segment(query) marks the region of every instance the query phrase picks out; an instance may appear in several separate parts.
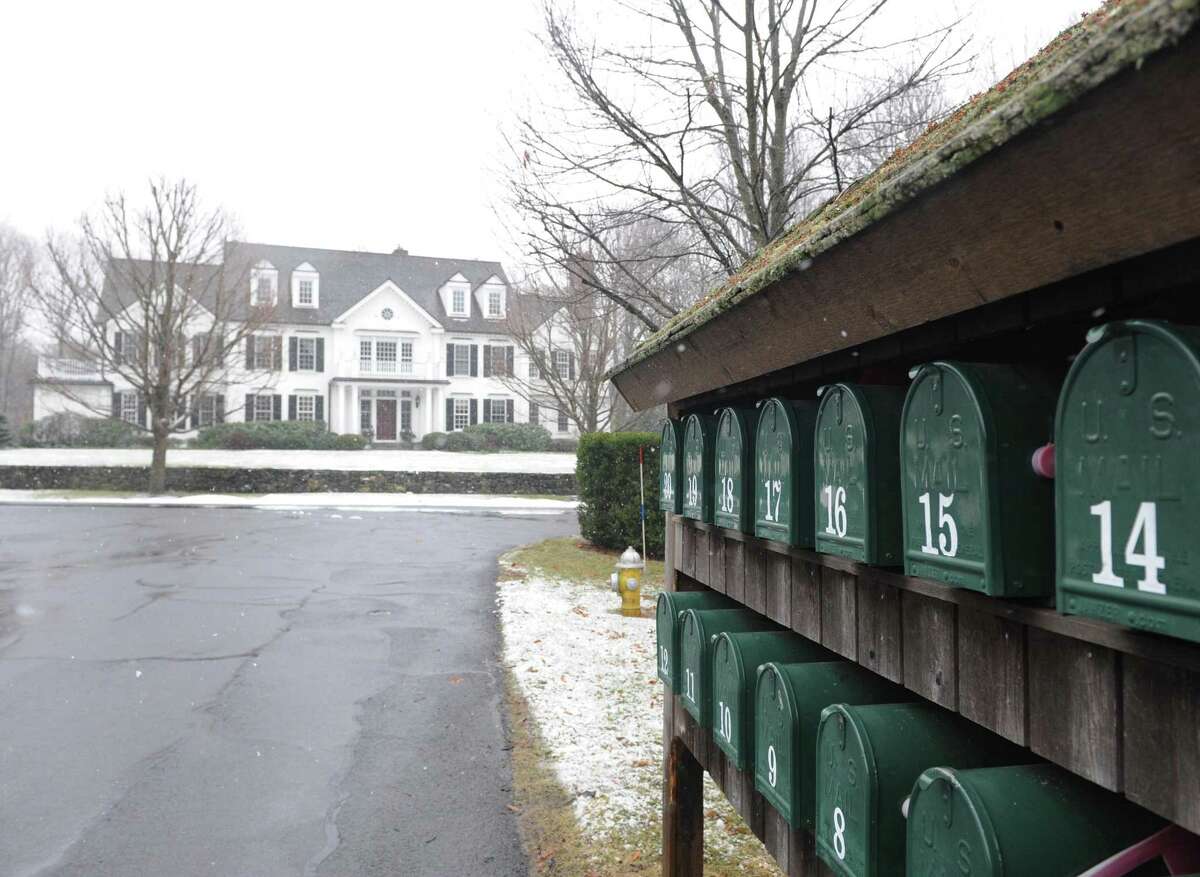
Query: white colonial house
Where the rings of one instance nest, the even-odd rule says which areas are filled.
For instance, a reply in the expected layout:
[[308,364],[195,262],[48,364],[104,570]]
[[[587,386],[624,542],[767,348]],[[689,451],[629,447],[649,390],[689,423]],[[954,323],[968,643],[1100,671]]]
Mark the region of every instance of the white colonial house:
[[[428,432],[456,431],[479,422],[539,422],[557,437],[576,437],[578,427],[551,404],[538,404],[536,371],[515,343],[506,323],[514,294],[498,262],[412,256],[405,251],[373,253],[242,243],[231,245],[251,267],[245,293],[248,304],[271,304],[272,319],[237,351],[221,385],[200,399],[189,400],[188,426],[191,431],[218,422],[248,420],[324,420],[333,432],[370,434],[379,444],[418,440]],[[81,358],[41,357],[35,392],[35,419],[61,411],[105,414],[144,424],[145,412],[138,395],[119,377]],[[576,366],[574,350],[550,351],[555,367],[572,376]]]

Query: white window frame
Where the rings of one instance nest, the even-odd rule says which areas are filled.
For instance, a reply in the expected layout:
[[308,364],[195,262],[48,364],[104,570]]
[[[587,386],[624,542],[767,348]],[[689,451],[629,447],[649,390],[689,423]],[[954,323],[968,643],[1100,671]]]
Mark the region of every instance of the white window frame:
[[374,340],[370,338],[359,338],[359,363],[360,371],[364,373],[371,373],[374,363]]
[[121,391],[119,395],[120,407],[119,416],[122,421],[135,424],[139,423],[138,394],[134,391]]
[[409,375],[413,374],[414,358],[414,342],[410,339],[402,339],[399,341],[398,368],[400,374]]
[[468,314],[467,297],[467,290],[460,287],[452,288],[450,295],[451,303],[451,314],[458,316],[464,316]]
[[214,394],[202,394],[199,398],[197,406],[197,423],[192,425],[196,428],[202,428],[214,425],[216,424],[217,403],[217,396]]
[[314,307],[315,281],[310,278],[298,278],[297,300],[296,304],[300,307]]
[[297,394],[296,417],[297,421],[315,421],[316,417],[315,394]]
[[274,370],[274,356],[275,338],[282,337],[277,335],[269,335],[255,334],[254,353],[253,370]]
[[[497,423],[507,423],[507,410],[508,398],[488,398],[483,401],[488,406],[487,411],[488,415],[484,422]],[[497,419],[497,410],[495,406],[499,406],[499,414]]]
[[[251,270],[251,306],[273,305],[277,303],[278,297],[278,272],[271,263],[264,261]],[[265,299],[262,293],[264,283],[268,288],[269,300]]]
[[[297,371],[316,371],[316,356],[317,338],[310,336],[297,337],[297,358],[296,365]],[[308,364],[305,363],[307,359]]]
[[556,373],[559,378],[565,380],[569,380],[570,370],[570,352],[562,349],[557,349],[553,351],[553,365]]
[[470,425],[470,398],[453,398],[452,419],[452,431],[460,431]]
[[[398,369],[399,345],[398,340],[393,338],[375,338],[374,343],[374,371],[379,374],[386,375],[395,375]],[[391,355],[385,356],[385,351]]]
[[534,380],[540,379],[540,371],[536,361],[531,357],[529,361],[529,368],[528,375],[529,379]]
[[260,394],[255,396],[254,409],[252,420],[254,422],[270,422],[274,420],[274,402],[273,395],[269,394]]
[[[470,376],[470,355],[473,344],[453,342],[454,346],[454,376]],[[460,365],[460,356],[462,359]]]
[[504,311],[503,290],[494,288],[488,291],[487,301],[488,303],[488,317],[498,318],[502,317]]
[[[292,304],[294,308],[315,309],[319,306],[319,275],[307,261],[292,271]],[[305,284],[309,284],[309,299],[306,303],[303,299],[303,288]]]
[[557,422],[556,424],[558,433],[564,433],[569,432],[570,426],[569,417],[566,411],[558,408],[557,415]]

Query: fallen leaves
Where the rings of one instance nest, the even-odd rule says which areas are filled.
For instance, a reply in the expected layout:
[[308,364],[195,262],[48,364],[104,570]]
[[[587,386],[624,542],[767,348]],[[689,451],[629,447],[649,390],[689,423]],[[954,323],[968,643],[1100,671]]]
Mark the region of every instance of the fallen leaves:
[[449,684],[453,685],[457,685],[463,683],[463,677],[458,675],[454,675],[448,678]]

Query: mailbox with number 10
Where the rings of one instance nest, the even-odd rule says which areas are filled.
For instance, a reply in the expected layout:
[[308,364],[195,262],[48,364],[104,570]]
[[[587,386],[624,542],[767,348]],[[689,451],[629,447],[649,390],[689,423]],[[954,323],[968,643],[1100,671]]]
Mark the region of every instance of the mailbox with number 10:
[[1049,376],[1007,365],[937,362],[917,367],[903,407],[901,434],[901,465],[904,572],[994,596],[1037,597],[1048,595],[1053,588],[1053,488],[1051,482],[1036,475],[1030,462],[1034,451],[1051,439],[1056,387]]
[[1200,329],[1138,320],[1105,325],[1089,333],[1089,343],[1073,363],[1060,396],[1056,428],[1056,482],[1058,610],[1081,614],[1200,642],[1200,572],[1191,557],[1195,554],[1197,510],[1193,508],[1200,500]]

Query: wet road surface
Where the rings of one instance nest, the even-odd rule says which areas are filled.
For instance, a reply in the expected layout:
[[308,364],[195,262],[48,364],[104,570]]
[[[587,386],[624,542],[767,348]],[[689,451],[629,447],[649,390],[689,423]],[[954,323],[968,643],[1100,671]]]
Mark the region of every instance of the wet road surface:
[[510,770],[501,723],[494,590],[496,556],[512,546],[576,532],[575,514],[529,516],[453,513],[116,508],[0,507],[0,875],[254,875],[505,875],[526,873],[509,799]]

